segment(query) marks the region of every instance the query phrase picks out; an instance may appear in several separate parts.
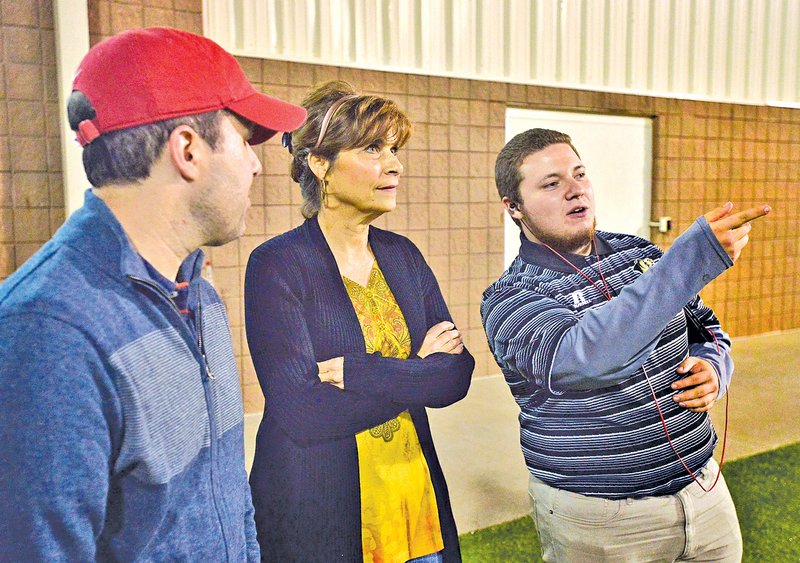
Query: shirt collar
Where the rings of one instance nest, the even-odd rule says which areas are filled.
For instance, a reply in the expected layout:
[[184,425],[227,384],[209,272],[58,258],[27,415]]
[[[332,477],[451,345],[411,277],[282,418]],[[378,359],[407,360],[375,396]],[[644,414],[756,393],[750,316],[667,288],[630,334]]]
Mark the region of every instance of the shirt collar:
[[[528,240],[521,231],[520,236],[521,243],[519,255],[525,262],[545,268],[566,273],[573,273],[571,267],[545,246]],[[613,250],[602,231],[595,231],[596,253],[594,243],[588,256],[565,252],[561,253],[563,257],[576,267],[580,269],[595,260],[595,253],[602,257],[612,254]]]

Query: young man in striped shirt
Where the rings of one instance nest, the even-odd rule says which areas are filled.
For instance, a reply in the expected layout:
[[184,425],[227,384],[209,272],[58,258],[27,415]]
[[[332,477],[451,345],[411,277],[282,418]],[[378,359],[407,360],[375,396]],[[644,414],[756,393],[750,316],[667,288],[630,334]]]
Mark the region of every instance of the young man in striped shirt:
[[771,211],[766,205],[733,214],[730,202],[698,219],[666,253],[640,237],[595,231],[595,203],[590,180],[569,135],[537,128],[516,136],[501,150],[496,163],[496,182],[503,205],[522,230],[520,253],[506,272],[484,294],[481,312],[490,347],[521,410],[521,447],[531,475],[529,490],[545,561],[741,560],[742,538],[731,497],[712,457],[717,438],[707,412],[727,388],[733,368],[729,337],[696,293],[735,262],[748,240],[749,222]]

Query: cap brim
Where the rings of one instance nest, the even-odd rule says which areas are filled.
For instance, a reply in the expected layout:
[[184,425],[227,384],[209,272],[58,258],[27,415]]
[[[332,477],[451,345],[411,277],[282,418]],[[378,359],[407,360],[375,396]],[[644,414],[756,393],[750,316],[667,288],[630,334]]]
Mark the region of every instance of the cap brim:
[[306,118],[307,113],[305,108],[255,91],[252,95],[228,104],[227,109],[249,120],[257,126],[249,142],[254,145],[264,142],[279,132],[286,132],[293,131],[302,125]]

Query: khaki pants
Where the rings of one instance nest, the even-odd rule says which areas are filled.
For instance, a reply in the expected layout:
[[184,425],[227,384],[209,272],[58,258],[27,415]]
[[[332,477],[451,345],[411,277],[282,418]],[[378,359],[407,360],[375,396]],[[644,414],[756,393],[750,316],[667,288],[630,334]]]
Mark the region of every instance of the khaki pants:
[[[742,555],[742,540],[735,508],[724,479],[721,475],[719,481],[711,492],[706,493],[694,482],[670,496],[615,500],[586,496],[550,487],[534,477],[530,478],[529,491],[532,502],[532,513],[540,538],[544,560],[548,562],[640,562],[705,561],[740,562]],[[697,477],[706,489],[711,488],[719,468],[715,460],[711,459]]]

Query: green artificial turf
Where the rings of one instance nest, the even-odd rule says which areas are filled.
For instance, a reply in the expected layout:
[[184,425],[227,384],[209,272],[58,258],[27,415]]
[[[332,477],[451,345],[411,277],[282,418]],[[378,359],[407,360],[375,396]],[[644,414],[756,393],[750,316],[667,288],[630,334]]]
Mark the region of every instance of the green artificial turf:
[[[744,562],[773,563],[800,562],[800,444],[795,444],[772,451],[725,463],[724,474],[736,506],[744,541]],[[513,521],[462,535],[460,539],[464,563],[505,563],[542,561],[538,539],[533,522],[529,516]]]
[[744,554],[743,561],[784,563],[800,561],[800,443],[772,451],[727,463],[723,471],[736,506],[744,541]]
[[530,517],[524,517],[513,521],[461,535],[459,539],[464,563],[505,562],[542,561],[539,539],[533,521]]

